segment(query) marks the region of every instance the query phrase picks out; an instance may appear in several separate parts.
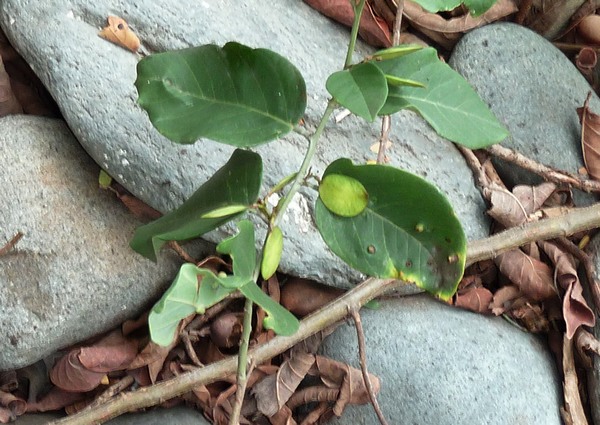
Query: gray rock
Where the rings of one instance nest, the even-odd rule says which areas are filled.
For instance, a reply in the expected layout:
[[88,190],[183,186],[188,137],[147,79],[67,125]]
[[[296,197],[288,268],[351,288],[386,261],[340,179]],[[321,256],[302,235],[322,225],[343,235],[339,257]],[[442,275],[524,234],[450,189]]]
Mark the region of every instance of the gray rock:
[[139,223],[112,194],[98,188],[98,167],[80,146],[63,121],[29,116],[11,116],[0,119],[0,147],[2,154],[0,161],[0,197],[3,201],[0,217],[0,246],[20,230],[24,235],[12,251],[0,259],[0,370],[16,368],[30,364],[60,348],[105,331],[138,314],[161,295],[176,272],[180,261],[173,255],[164,255],[158,265],[146,261],[129,248],[128,242]]
[[[561,387],[554,363],[545,345],[537,337],[523,332],[500,318],[482,316],[442,304],[425,295],[421,294],[382,302],[379,310],[363,310],[362,315],[367,347],[368,369],[382,379],[378,399],[383,412],[390,423],[429,425],[482,424],[493,425],[516,424],[560,424]],[[350,322],[343,325],[325,340],[322,350],[324,354],[359,367],[357,350],[356,331]],[[370,405],[349,407],[338,421],[332,422],[339,424],[376,424],[377,419]]]
[[[13,44],[30,64],[56,100],[75,135],[96,162],[138,197],[163,212],[169,211],[178,205],[227,160],[232,151],[230,147],[205,140],[194,145],[178,146],[163,138],[151,125],[146,114],[136,103],[137,95],[133,84],[136,78],[137,56],[98,37],[97,33],[109,14],[118,14],[127,20],[140,37],[145,51],[152,52],[210,43],[222,44],[234,40],[256,47],[270,48],[289,58],[307,79],[308,105],[306,120],[308,127],[314,127],[325,108],[327,96],[324,86],[328,75],[342,66],[349,36],[348,30],[336,25],[300,1],[292,0],[273,2],[267,9],[260,0],[238,2],[231,0],[217,2],[195,1],[142,0],[131,3],[109,0],[91,2],[84,0],[3,0],[0,4],[1,25]],[[471,240],[487,236],[487,221],[484,216],[484,203],[474,186],[471,174],[454,146],[439,137],[412,112],[403,112],[394,119],[392,138],[394,145],[389,155],[392,163],[424,176],[447,193]],[[286,240],[281,267],[283,271],[343,287],[361,278],[329,251],[316,231],[311,215],[315,194],[308,190],[296,198],[283,225]],[[378,127],[349,117],[340,124],[330,123],[313,164],[313,172],[320,174],[329,162],[343,155],[361,163],[374,157],[368,147],[377,140]],[[265,161],[265,187],[269,187],[299,167],[307,143],[300,135],[292,134],[258,149]],[[207,235],[208,240],[217,241],[234,231],[229,225],[225,230]],[[359,43],[359,57],[369,50]]]
[[[179,406],[174,408],[162,409],[160,408],[144,412],[128,414],[118,417],[110,421],[106,422],[106,425],[162,425],[166,424],[181,425],[209,425],[210,423],[203,417],[201,413],[193,409]],[[28,414],[21,417],[15,422],[15,425],[40,425],[45,424],[62,416],[55,414],[45,413],[43,414]]]
[[[467,34],[457,45],[450,60],[450,65],[466,78],[510,131],[511,135],[502,144],[542,163],[576,174],[583,163],[580,141],[581,128],[576,108],[582,106],[591,87],[570,60],[547,40],[535,33],[521,26],[509,23],[500,23],[482,27]],[[499,171],[509,184],[535,184],[541,182],[542,178],[500,161],[496,161]],[[577,193],[578,204],[588,204],[593,202],[593,197]],[[600,112],[600,101],[594,93],[590,106],[596,112]]]

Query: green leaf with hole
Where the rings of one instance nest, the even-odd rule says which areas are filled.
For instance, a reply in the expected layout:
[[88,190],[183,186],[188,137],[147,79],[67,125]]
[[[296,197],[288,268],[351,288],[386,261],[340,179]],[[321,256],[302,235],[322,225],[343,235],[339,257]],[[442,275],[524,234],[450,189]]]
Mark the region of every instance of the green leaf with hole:
[[268,280],[276,271],[279,265],[281,259],[283,248],[283,234],[280,228],[276,225],[268,234],[263,251],[263,256],[261,264],[261,275],[264,280]]
[[390,85],[386,103],[379,112],[380,115],[392,114],[403,109],[409,109],[417,112],[442,136],[452,141],[473,149],[486,147],[504,140],[509,134],[505,127],[501,124],[474,90],[462,76],[438,59],[436,49],[427,48],[396,59],[372,62],[386,74],[423,83],[426,88]]
[[384,104],[388,93],[388,86],[385,76],[377,66],[370,62],[366,62],[352,67],[348,69],[331,74],[326,83],[326,87],[329,92],[335,99],[339,103],[355,114],[369,121],[373,121]]
[[244,205],[248,207],[255,203],[258,198],[262,177],[262,161],[259,155],[255,153],[238,149],[232,155],[228,162],[221,168],[206,182],[185,202],[179,208],[155,221],[140,227],[136,231],[130,244],[133,249],[151,260],[156,261],[157,253],[165,243],[172,240],[183,241],[198,237],[216,228],[243,213],[243,210],[235,209],[231,214],[220,217],[210,218],[202,217],[206,214],[225,207]]
[[442,11],[450,11],[463,4],[467,7],[473,16],[478,16],[486,12],[489,8],[495,4],[497,0],[412,0],[416,3],[422,6],[426,10],[432,13],[436,13]]
[[228,255],[232,258],[234,276],[248,280],[252,279],[257,263],[255,241],[255,233],[253,224],[248,220],[242,220],[237,223],[239,231],[237,234],[226,239],[217,245],[217,252]]
[[362,213],[353,217],[342,217],[330,211],[319,197],[316,204],[315,218],[319,231],[329,248],[351,266],[368,275],[385,278],[392,277],[415,283],[419,287],[444,299],[448,299],[454,293],[463,273],[466,256],[466,237],[452,207],[443,194],[433,185],[413,174],[386,165],[369,165],[355,166],[349,159],[340,159],[329,165],[323,176],[341,174],[358,180],[365,188],[369,195],[368,205]]
[[364,186],[358,180],[343,174],[330,173],[323,178],[319,186],[319,197],[324,204],[331,212],[344,217],[352,217],[361,213],[367,206],[369,196]]
[[139,103],[147,111],[151,121],[161,134],[178,143],[192,143],[202,137],[240,147],[254,146],[277,138],[291,131],[303,116],[306,106],[306,85],[298,69],[286,59],[275,52],[265,49],[254,49],[231,41],[224,46],[207,45],[145,56],[138,64],[136,85],[139,95]]
[[299,321],[295,316],[266,294],[258,287],[256,283],[252,281],[240,288],[240,290],[245,297],[252,300],[256,304],[260,306],[267,314],[263,323],[264,327],[272,330],[279,335],[289,336],[295,333],[299,327]]

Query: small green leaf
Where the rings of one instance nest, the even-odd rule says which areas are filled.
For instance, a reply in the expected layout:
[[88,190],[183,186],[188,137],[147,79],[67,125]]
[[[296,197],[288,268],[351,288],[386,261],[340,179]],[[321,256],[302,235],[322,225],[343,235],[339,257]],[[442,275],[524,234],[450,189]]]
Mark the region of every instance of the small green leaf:
[[328,79],[326,83],[326,87],[329,92],[335,99],[339,103],[355,114],[369,121],[373,121],[377,116],[377,114],[385,102],[388,94],[388,86],[384,75],[379,68],[369,61],[352,67],[349,69],[333,73]]
[[443,137],[472,149],[481,148],[500,142],[508,136],[508,131],[497,119],[474,90],[462,76],[438,59],[436,49],[427,48],[409,55],[389,60],[372,62],[388,75],[421,82],[425,84],[425,88],[404,86],[390,86],[386,103],[379,112],[380,115],[389,115],[403,109],[409,109],[417,112]]
[[412,0],[416,3],[422,6],[426,10],[432,13],[436,13],[442,11],[450,11],[463,4],[467,7],[473,16],[478,16],[482,14],[495,4],[497,0]]
[[149,328],[152,341],[162,346],[167,346],[174,340],[177,327],[181,320],[196,311],[195,302],[198,289],[197,267],[191,263],[187,263],[182,265],[175,279],[169,288],[151,310],[148,319]]
[[289,336],[295,333],[299,327],[299,320],[287,310],[262,291],[255,282],[252,281],[241,287],[240,290],[244,296],[251,300],[262,308],[268,314],[264,321],[264,327],[272,330],[279,335]]
[[139,103],[147,112],[154,126],[165,136],[177,143],[192,143],[202,137],[240,147],[254,146],[277,138],[291,131],[301,118],[306,107],[306,90],[305,83],[298,69],[282,56],[267,49],[253,49],[238,43],[231,42],[222,47],[207,45],[151,55],[144,58],[138,63],[136,85],[139,95]]
[[202,215],[201,218],[219,218],[240,213],[248,209],[248,205],[230,205],[232,206],[227,206],[219,208],[209,212]]
[[367,206],[369,197],[365,188],[360,181],[346,175],[330,173],[325,176],[319,186],[319,196],[323,203],[331,212],[344,217],[352,217],[361,213]]
[[166,242],[171,240],[182,241],[198,237],[229,221],[241,213],[237,213],[217,218],[201,218],[205,214],[231,205],[251,205],[257,200],[262,178],[262,161],[259,155],[255,153],[237,149],[227,163],[221,168],[206,182],[183,204],[177,209],[153,222],[137,228],[133,238],[130,244],[133,249],[151,260],[156,261],[157,253]]
[[398,86],[402,86],[419,87],[423,88],[427,87],[424,84],[417,81],[401,78],[386,74],[385,76],[387,81],[389,85]]
[[112,181],[112,177],[107,173],[103,170],[100,170],[99,177],[99,187],[102,189],[106,189],[111,186]]
[[368,275],[379,277],[394,277],[410,282],[444,299],[448,299],[455,291],[463,273],[466,255],[466,238],[459,222],[450,204],[437,188],[416,175],[386,165],[372,165],[354,166],[349,159],[340,159],[329,165],[323,175],[339,174],[351,177],[359,181],[369,194],[369,203],[362,213],[353,217],[342,217],[331,212],[319,197],[315,210],[315,218],[318,229],[331,250],[351,266]]
[[375,60],[382,60],[391,59],[409,54],[422,49],[423,47],[419,45],[413,44],[404,44],[377,51],[370,57]]
[[217,245],[217,252],[229,255],[232,260],[234,277],[245,279],[252,279],[257,260],[256,258],[255,235],[253,223],[247,220],[242,220],[236,224],[240,230],[237,234],[224,240]]
[[264,280],[268,280],[276,271],[279,265],[282,254],[283,246],[283,234],[280,228],[278,226],[273,228],[267,237],[263,251],[263,256],[261,266],[261,275]]

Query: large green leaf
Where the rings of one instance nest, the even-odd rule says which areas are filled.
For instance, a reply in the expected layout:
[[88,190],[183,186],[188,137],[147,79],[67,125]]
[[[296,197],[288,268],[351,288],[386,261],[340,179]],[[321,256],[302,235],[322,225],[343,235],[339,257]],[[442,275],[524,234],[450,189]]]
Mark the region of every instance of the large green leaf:
[[160,248],[169,240],[182,241],[197,237],[229,221],[244,212],[236,212],[232,214],[210,218],[202,217],[209,212],[216,210],[223,211],[223,207],[245,205],[250,206],[257,200],[262,178],[262,161],[259,155],[255,153],[237,149],[227,163],[221,168],[206,182],[184,203],[177,209],[153,222],[138,228],[135,233],[130,245],[137,252],[154,261]]
[[326,83],[326,87],[329,92],[335,99],[339,103],[355,114],[369,121],[373,121],[384,104],[388,93],[388,87],[386,79],[384,75],[379,68],[372,63],[368,62],[354,66],[349,69],[336,72],[330,75]]
[[497,119],[478,95],[462,76],[438,59],[436,49],[427,48],[407,55],[389,60],[374,62],[386,74],[425,83],[425,88],[405,86],[390,86],[387,101],[378,114],[383,115],[392,114],[402,109],[410,109],[419,113],[442,136],[452,141],[473,149],[485,147],[499,142],[508,136],[508,131]]
[[315,218],[319,230],[330,249],[351,266],[368,275],[379,277],[393,277],[413,282],[418,286],[445,299],[449,298],[455,291],[463,272],[466,255],[466,239],[461,226],[450,204],[436,187],[417,176],[389,166],[379,165],[354,166],[349,159],[340,159],[329,165],[324,174],[343,174],[358,180],[365,188],[369,197],[368,207],[355,217],[342,217],[330,211],[321,200],[317,200]]
[[498,0],[412,0],[416,3],[420,5],[429,12],[436,13],[440,11],[450,11],[463,4],[467,7],[472,15],[479,16],[488,10]]
[[267,49],[254,49],[231,41],[222,47],[207,45],[151,55],[138,62],[136,86],[139,93],[139,103],[148,113],[153,125],[164,135],[177,143],[192,143],[202,137],[241,147],[253,146],[279,137],[293,129],[303,115],[306,107],[306,86],[301,74],[287,59]]

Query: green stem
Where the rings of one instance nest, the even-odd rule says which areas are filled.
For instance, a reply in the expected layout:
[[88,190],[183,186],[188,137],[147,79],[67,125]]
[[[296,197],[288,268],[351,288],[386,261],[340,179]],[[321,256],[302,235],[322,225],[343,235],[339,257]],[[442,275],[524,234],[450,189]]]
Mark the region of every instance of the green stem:
[[352,28],[351,35],[344,66],[344,69],[348,68],[352,62],[352,57],[356,42],[362,14],[366,0],[360,0],[357,5],[354,0],[349,0],[354,10],[354,20]]
[[272,227],[278,226],[284,213],[293,197],[298,191],[302,184],[308,171],[310,164],[315,153],[318,141],[330,117],[337,106],[337,102],[331,98],[316,130],[309,140],[309,145],[303,161],[293,182],[289,190],[281,200],[276,209],[272,218]]
[[252,328],[253,301],[247,298],[245,302],[244,310],[243,327],[238,357],[237,374],[237,381],[236,400],[233,405],[233,409],[229,421],[229,425],[238,425],[239,423],[240,414],[246,390],[248,375],[247,377],[248,354],[250,336]]

